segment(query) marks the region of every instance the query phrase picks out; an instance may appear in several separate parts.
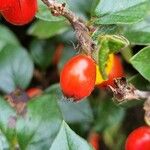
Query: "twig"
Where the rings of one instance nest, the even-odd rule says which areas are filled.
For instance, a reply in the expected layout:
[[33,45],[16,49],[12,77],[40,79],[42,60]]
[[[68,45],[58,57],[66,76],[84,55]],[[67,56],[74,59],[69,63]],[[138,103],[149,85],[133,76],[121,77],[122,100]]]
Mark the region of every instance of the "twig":
[[91,29],[87,26],[85,22],[76,16],[73,12],[66,8],[66,4],[64,3],[61,4],[56,2],[55,0],[42,0],[45,5],[47,5],[47,6],[51,12],[54,16],[64,16],[71,24],[75,31],[78,42],[82,51],[89,55],[91,55],[91,54],[95,49],[95,44],[90,35]]
[[115,87],[113,87],[109,86],[112,91],[114,95],[114,97],[118,102],[122,102],[131,100],[135,100],[136,98],[136,100],[147,99],[150,97],[150,92],[148,91],[142,91],[137,89],[131,84],[127,83],[126,79],[124,78],[117,78],[119,79],[115,79],[114,82],[115,83]]

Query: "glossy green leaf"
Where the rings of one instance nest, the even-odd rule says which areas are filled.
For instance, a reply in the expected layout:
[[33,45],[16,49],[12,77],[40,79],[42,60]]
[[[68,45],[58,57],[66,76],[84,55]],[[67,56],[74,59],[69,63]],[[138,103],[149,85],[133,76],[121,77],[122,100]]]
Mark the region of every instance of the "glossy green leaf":
[[28,34],[35,36],[41,39],[44,39],[49,38],[57,34],[60,34],[64,32],[68,29],[68,24],[66,22],[62,21],[52,21],[54,22],[42,21],[41,20],[36,22],[31,26],[30,27],[28,31]]
[[30,52],[34,62],[36,62],[34,63],[40,67],[40,68],[45,69],[51,64],[52,60],[55,50],[54,42],[53,44],[52,41],[38,40],[33,40],[30,45]]
[[64,120],[68,123],[82,123],[84,122],[85,124],[90,123],[93,121],[93,115],[91,107],[89,103],[88,99],[86,99],[82,101],[77,103],[70,101],[66,99],[65,100],[63,96],[61,95],[63,95],[60,89],[60,85],[58,84],[56,84],[52,86],[46,90],[46,93],[53,92],[56,96],[58,100],[57,102],[62,113]]
[[140,45],[150,45],[150,18],[146,18],[145,20],[133,25],[130,25],[126,26],[124,33],[123,33],[126,38],[133,44]]
[[16,126],[18,142],[20,146],[21,149],[35,150],[39,150],[43,149],[48,150],[59,131],[62,121],[62,116],[59,110],[56,100],[57,99],[55,95],[54,94],[50,94],[48,95],[43,95],[30,101],[27,106],[27,112],[25,116],[25,118],[21,116],[18,118]]
[[130,59],[131,63],[136,70],[146,79],[150,81],[150,64],[149,66],[150,58],[150,47],[146,47],[144,48],[136,54]]
[[83,139],[73,132],[65,122],[63,122],[59,132],[50,149],[48,150],[71,150],[69,149],[74,150],[92,150],[92,147]]
[[[58,21],[66,19],[63,17],[57,17],[53,16],[47,6],[40,0],[38,0],[38,13],[37,11],[36,17],[42,20],[47,21]],[[67,1],[65,0],[58,0],[58,2],[62,2],[62,3]]]
[[0,90],[7,93],[8,92],[10,92],[14,90],[18,87],[25,89],[29,84],[33,74],[33,63],[30,57],[27,52],[24,48],[12,45],[8,45],[1,49],[0,52]]
[[19,42],[13,32],[8,28],[2,25],[0,25],[0,49],[1,49],[7,44],[19,45]]
[[147,13],[149,8],[148,1],[149,0],[134,0],[130,1],[126,0],[108,0],[110,1],[104,0],[100,0],[100,1],[95,10],[95,14],[97,18],[94,20],[96,24],[123,24],[134,23],[139,21],[143,19],[146,14],[146,11]]

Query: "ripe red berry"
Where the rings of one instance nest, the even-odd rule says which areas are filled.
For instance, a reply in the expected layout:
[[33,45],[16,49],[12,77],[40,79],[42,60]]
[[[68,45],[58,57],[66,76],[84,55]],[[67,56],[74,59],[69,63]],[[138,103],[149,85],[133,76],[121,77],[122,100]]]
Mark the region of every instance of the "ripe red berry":
[[7,9],[13,4],[15,0],[0,0],[0,11],[6,10]]
[[31,88],[27,90],[27,94],[30,98],[40,95],[42,92],[43,91],[39,88]]
[[141,126],[143,127],[140,127],[136,129],[132,132],[131,132],[126,141],[125,148],[125,150],[150,150],[150,127],[146,126]]
[[70,59],[64,66],[64,67],[61,72],[60,77],[60,84],[62,91],[67,98],[73,98],[75,102],[76,101],[83,99],[85,97],[89,96],[94,88],[95,84],[96,72],[96,66],[94,61],[89,57],[88,56],[79,54],[79,55],[76,56]]
[[23,25],[29,23],[34,17],[36,13],[37,9],[37,0],[15,0],[11,7],[10,8],[5,10],[1,12],[3,16],[6,20],[12,24],[17,25]]
[[117,78],[125,76],[124,75],[124,71],[123,66],[121,62],[120,57],[116,55],[114,55],[113,63],[112,68],[108,76],[108,80],[105,81],[98,85],[98,87],[103,88],[107,87],[108,85],[113,86],[114,86],[114,79]]
[[88,139],[88,142],[93,146],[94,150],[100,150],[100,144],[99,146],[100,141],[100,137],[98,133],[94,132],[91,132]]

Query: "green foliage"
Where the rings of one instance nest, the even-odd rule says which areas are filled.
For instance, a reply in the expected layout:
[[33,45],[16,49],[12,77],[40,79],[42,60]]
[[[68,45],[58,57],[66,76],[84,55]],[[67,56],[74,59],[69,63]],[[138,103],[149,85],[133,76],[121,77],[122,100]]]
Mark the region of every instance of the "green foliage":
[[149,5],[148,4],[148,0],[133,0],[129,2],[128,0],[120,1],[122,0],[100,0],[100,1],[97,6],[94,14],[94,15],[98,18],[94,19],[95,24],[125,24],[134,23],[139,21],[143,19],[146,14]]
[[150,47],[146,47],[144,48],[131,58],[131,63],[135,69],[137,69],[140,74],[146,79],[150,81],[150,68],[149,64],[150,52]]
[[39,38],[40,39],[44,39],[49,38],[57,34],[61,34],[62,33],[68,29],[68,26],[66,22],[62,21],[52,21],[54,22],[42,21],[40,20],[36,22],[29,28],[28,33],[28,34],[33,35]]
[[14,90],[18,87],[25,89],[29,84],[31,80],[33,73],[33,63],[29,55],[25,49],[19,46],[16,46],[8,44],[1,49],[0,50],[0,87],[1,91],[8,93]]
[[[35,21],[31,24],[22,27],[12,26],[4,22],[2,18],[0,23],[0,150],[12,149],[13,150],[18,147],[22,150],[72,150],[92,150],[91,146],[81,137],[87,138],[89,132],[94,130],[99,133],[103,143],[111,150],[119,150],[124,148],[125,137],[133,127],[137,126],[136,121],[132,118],[135,114],[139,114],[137,120],[143,121],[140,117],[140,111],[136,110],[131,113],[137,105],[142,107],[143,101],[133,101],[118,105],[112,101],[112,97],[106,91],[97,89],[93,92],[92,96],[87,98],[82,101],[77,103],[70,101],[64,97],[59,84],[53,84],[60,80],[56,79],[59,74],[63,66],[71,57],[80,52],[78,48],[74,49],[78,44],[73,30],[68,20],[63,17],[55,17],[51,14],[49,9],[45,6],[41,0],[38,0],[38,10]],[[70,0],[56,0],[57,2],[66,3],[66,7],[73,11],[80,18],[85,20],[87,24],[95,26],[95,31],[90,34],[97,46],[97,50],[92,54],[98,65],[103,78],[108,79],[105,70],[109,54],[114,53],[120,53],[125,70],[128,82],[133,84],[137,89],[150,91],[150,19],[149,8],[150,4],[149,0]],[[22,116],[16,112],[15,108],[11,107],[9,103],[5,100],[4,95],[13,91],[19,87],[23,89],[39,86],[44,89],[43,94],[30,100],[27,104],[26,114]],[[60,42],[64,47],[59,55],[57,64],[53,64],[53,59],[57,55],[55,51]],[[40,82],[36,77],[33,70],[36,69],[40,72]],[[41,76],[48,82],[48,86],[43,85]],[[132,120],[126,120],[130,114]]]

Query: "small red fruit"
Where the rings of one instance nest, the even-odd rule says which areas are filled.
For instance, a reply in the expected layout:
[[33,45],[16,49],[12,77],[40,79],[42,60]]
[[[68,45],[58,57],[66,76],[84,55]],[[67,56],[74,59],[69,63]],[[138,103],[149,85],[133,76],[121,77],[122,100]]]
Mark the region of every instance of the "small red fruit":
[[113,63],[112,68],[108,76],[108,80],[105,81],[98,85],[98,87],[102,88],[106,88],[108,85],[113,86],[114,86],[114,79],[116,78],[123,77],[124,76],[124,72],[123,65],[122,65],[120,57],[116,55],[114,55]]
[[13,4],[15,0],[0,0],[0,11],[6,10],[7,9]]
[[100,150],[100,144],[99,146],[100,138],[99,134],[95,132],[91,132],[88,139],[88,142],[93,146],[94,150]]
[[143,127],[140,127],[136,129],[132,132],[131,132],[126,141],[125,148],[125,150],[150,150],[150,127],[146,126],[141,126]]
[[61,72],[60,77],[60,84],[62,91],[67,98],[73,98],[74,101],[78,101],[84,98],[85,97],[89,96],[94,88],[95,84],[96,74],[96,65],[94,61],[89,56],[78,54],[80,55],[75,56],[68,61],[64,66]]
[[39,88],[31,88],[27,90],[27,94],[30,98],[40,95],[42,92],[43,91]]
[[34,17],[36,13],[37,9],[37,0],[15,0],[11,7],[10,8],[5,10],[1,12],[3,16],[6,20],[12,24],[17,25],[23,25],[29,23]]

